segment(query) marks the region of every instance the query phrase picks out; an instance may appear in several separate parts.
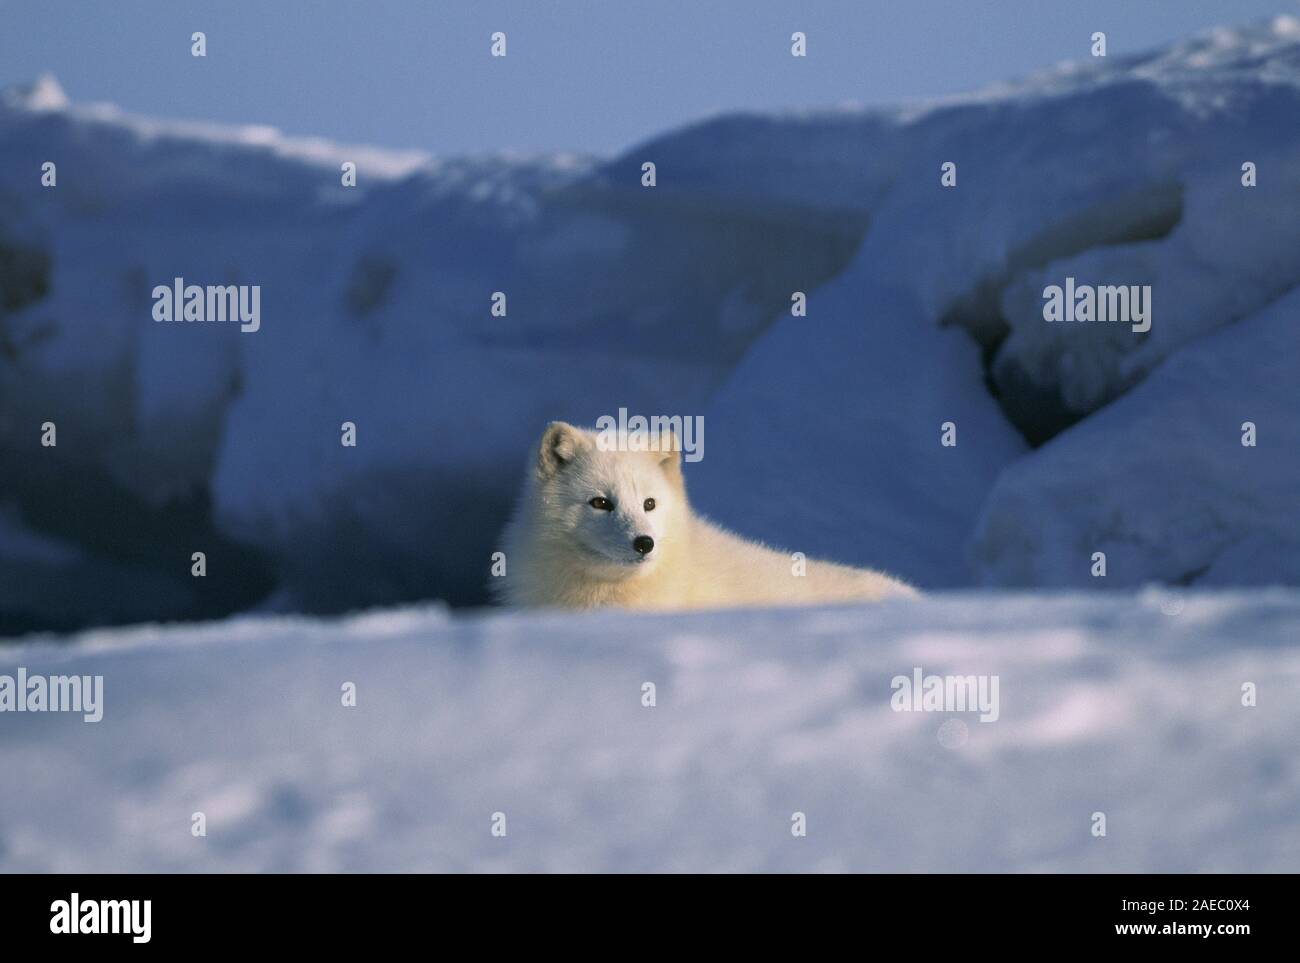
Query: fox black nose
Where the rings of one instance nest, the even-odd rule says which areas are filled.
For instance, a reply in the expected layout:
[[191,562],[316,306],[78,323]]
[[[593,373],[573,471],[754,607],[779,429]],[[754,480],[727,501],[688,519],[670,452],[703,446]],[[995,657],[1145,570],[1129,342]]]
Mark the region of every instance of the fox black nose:
[[632,544],[635,552],[643,556],[649,554],[652,550],[654,546],[654,541],[650,536],[642,535],[635,537]]

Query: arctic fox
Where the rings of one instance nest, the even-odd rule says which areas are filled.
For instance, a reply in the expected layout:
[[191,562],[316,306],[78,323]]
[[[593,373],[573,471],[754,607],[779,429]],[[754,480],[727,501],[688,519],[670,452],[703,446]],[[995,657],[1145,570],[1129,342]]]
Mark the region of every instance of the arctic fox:
[[676,440],[651,451],[603,450],[593,432],[553,421],[543,434],[514,515],[504,532],[505,575],[491,579],[495,593],[508,605],[584,609],[611,605],[640,609],[676,609],[870,600],[918,595],[910,586],[879,572],[812,560],[800,563],[791,556],[738,537],[693,514],[686,495]]

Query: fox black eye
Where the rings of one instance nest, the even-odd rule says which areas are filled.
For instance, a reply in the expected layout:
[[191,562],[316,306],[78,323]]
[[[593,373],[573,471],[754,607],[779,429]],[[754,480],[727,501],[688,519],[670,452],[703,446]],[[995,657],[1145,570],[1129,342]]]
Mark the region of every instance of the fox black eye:
[[655,499],[651,498],[646,498],[643,505],[645,511],[649,512],[655,509],[656,505]]
[[611,501],[603,497],[598,496],[591,499],[588,503],[594,508],[603,511],[612,511],[614,506]]

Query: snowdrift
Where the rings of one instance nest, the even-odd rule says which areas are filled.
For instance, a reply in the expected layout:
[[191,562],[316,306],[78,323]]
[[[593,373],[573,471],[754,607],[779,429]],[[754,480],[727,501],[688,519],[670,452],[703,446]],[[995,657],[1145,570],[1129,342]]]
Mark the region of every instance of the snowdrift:
[[[70,645],[41,642],[0,649],[0,673],[103,675],[103,719],[91,724],[72,714],[7,713],[0,751],[0,871],[856,871],[1293,872],[1300,864],[1300,770],[1297,766],[1300,596],[1294,589],[1250,592],[1035,597],[970,594],[880,606],[652,617],[627,614],[452,617],[437,609],[392,610],[344,620],[245,618],[207,626],[94,631]],[[894,712],[891,682],[919,667],[927,674],[999,676],[999,719],[985,723],[972,712]],[[792,835],[793,814],[805,814],[807,836]],[[504,813],[506,836],[492,836],[493,813]],[[195,812],[206,817],[206,837],[191,834]],[[1257,705],[1242,705],[1245,683],[1256,685]],[[654,707],[643,706],[644,683],[654,683]],[[1095,813],[1104,813],[1106,836],[1094,836]],[[348,682],[355,684],[356,706],[342,705]]]

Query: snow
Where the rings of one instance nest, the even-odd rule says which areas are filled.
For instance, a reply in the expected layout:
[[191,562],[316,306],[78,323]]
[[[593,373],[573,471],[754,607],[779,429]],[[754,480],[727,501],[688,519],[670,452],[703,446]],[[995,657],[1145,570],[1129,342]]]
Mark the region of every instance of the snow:
[[178,120],[161,120],[124,113],[112,104],[73,104],[55,77],[44,74],[30,85],[15,85],[0,92],[0,104],[14,111],[35,113],[58,112],[77,122],[81,129],[104,134],[116,129],[129,131],[146,144],[156,141],[171,141],[181,145],[207,145],[222,153],[228,148],[253,148],[277,157],[335,169],[345,161],[353,161],[365,168],[369,177],[390,180],[403,178],[430,162],[429,155],[421,151],[386,150],[362,145],[343,145],[320,138],[288,137],[273,127],[258,124],[230,125]]
[[[969,583],[964,550],[982,505],[1001,469],[1025,451],[1025,444],[1007,424],[981,382],[977,347],[960,331],[919,324],[915,303],[897,290],[875,287],[849,270],[832,283],[809,294],[808,317],[782,317],[738,367],[707,407],[705,457],[686,474],[696,507],[733,529],[793,551],[884,569],[929,588]],[[957,445],[941,445],[941,425],[955,424]]]
[[[1292,121],[1300,109],[1300,20],[1282,16],[1272,23],[1214,33],[1157,54],[1036,78],[998,96],[935,107],[912,119],[900,169],[916,174],[899,180],[874,215],[858,259],[871,265],[875,276],[904,286],[922,299],[925,319],[959,322],[988,342],[1006,326],[1010,335],[997,348],[993,376],[1004,391],[1024,394],[1025,419],[1047,399],[1076,416],[1087,415],[1135,384],[1172,351],[1210,330],[1248,317],[1300,282],[1300,247],[1293,242],[1300,209],[1300,129]],[[1042,289],[1070,275],[1090,283],[1152,284],[1156,318],[1149,338],[1120,337],[1117,331],[1089,333],[1042,322]],[[939,163],[956,162],[958,188],[945,191],[938,186]],[[1241,165],[1249,160],[1266,174],[1253,189],[1241,186]]]
[[27,110],[35,112],[64,110],[70,106],[68,98],[55,77],[47,74],[39,77],[33,83],[26,85],[16,85],[0,92],[0,103],[7,107]]
[[[476,605],[529,446],[552,418],[587,424],[618,411],[706,417],[706,459],[687,473],[693,499],[718,521],[787,549],[894,569],[924,587],[1079,585],[1079,553],[1111,544],[1114,582],[1295,583],[1294,532],[1284,494],[1300,463],[1264,366],[1295,383],[1274,337],[1249,333],[1300,284],[1300,69],[1300,19],[1220,29],[1149,54],[1067,65],[970,95],[887,110],[840,109],[725,116],[659,135],[608,161],[575,156],[448,158],[290,137],[260,125],[230,127],[137,117],[108,106],[71,102],[51,77],[0,95],[0,509],[22,526],[0,528],[0,571],[21,571],[21,606],[0,592],[0,631],[264,609],[327,612],[432,598]],[[258,332],[151,321],[150,290],[174,279],[261,285],[264,322]],[[1070,275],[1085,283],[1151,284],[1153,328],[1044,323],[1040,292]],[[1166,375],[1193,351],[1197,370],[1223,402],[1251,408],[1217,425],[1195,379]],[[32,536],[66,544],[76,561],[25,563]],[[1259,449],[1222,454],[1242,420],[1267,424]],[[190,554],[225,555],[202,592],[188,576]],[[85,578],[118,587],[91,604],[67,589]],[[59,448],[39,449],[37,425],[58,423]],[[58,161],[58,188],[40,187],[41,164]],[[339,164],[357,162],[357,188],[341,186]],[[1224,478],[1239,457],[1252,457],[1255,474]],[[792,292],[809,294],[808,317],[790,315]],[[658,187],[639,186],[644,161],[657,163]],[[358,447],[340,446],[342,422],[357,424]],[[957,188],[939,186],[943,162],[957,164]],[[490,313],[493,291],[509,296],[505,318]],[[939,446],[943,423],[956,424],[957,447]],[[1245,161],[1257,164],[1258,187],[1240,185]],[[1241,341],[1208,366],[1204,351]],[[1136,397],[1167,413],[1156,422]]]
[[[382,610],[346,620],[250,617],[203,625],[90,631],[67,643],[36,640],[0,649],[0,673],[103,675],[104,720],[87,724],[74,714],[28,713],[1,716],[0,871],[936,871],[1293,872],[1300,864],[1300,700],[1300,591],[1167,592],[938,596],[913,604],[661,616],[496,614],[453,617],[440,608]],[[917,667],[928,673],[998,675],[1000,718],[985,724],[973,713],[893,712],[891,680]],[[190,835],[195,812],[206,814],[207,837]],[[356,683],[357,706],[342,706],[343,683]],[[806,815],[807,837],[790,833],[795,812]],[[642,707],[643,682],[656,685],[655,707]],[[490,835],[496,812],[506,814],[506,837]],[[1257,707],[1241,705],[1246,682],[1257,686]],[[1097,811],[1106,815],[1106,837],[1090,834]]]
[[[1295,323],[1300,315],[1300,288],[1255,316],[1184,347],[1124,397],[1006,469],[989,495],[971,549],[984,582],[996,585],[1038,584],[1079,587],[1100,581],[1090,576],[1093,552],[1107,553],[1106,582],[1133,587],[1152,581],[1213,585],[1294,584],[1300,581],[1300,424],[1296,421],[1300,363]],[[1244,424],[1256,426],[1255,447],[1242,445]]]
[[[1300,588],[1300,566],[1296,319],[1300,312],[1300,19],[1217,29],[1150,54],[1071,64],[965,96],[885,110],[840,109],[724,116],[655,137],[608,161],[572,155],[454,158],[286,136],[270,128],[158,120],[70,100],[52,77],[0,92],[0,637],[45,630],[0,644],[0,672],[103,674],[106,715],[0,714],[0,871],[471,870],[1295,871],[1299,866]],[[618,412],[705,417],[704,461],[686,466],[693,503],[725,525],[791,551],[891,569],[932,593],[915,604],[677,615],[492,613],[408,601],[478,602],[528,448],[552,418],[588,424]],[[261,330],[152,322],[150,290],[173,279],[262,286]],[[1082,283],[1152,285],[1153,328],[1044,323],[1042,289],[1070,275]],[[891,678],[924,672],[999,677],[1000,718],[890,711]],[[190,578],[191,552],[207,553],[208,577]],[[42,422],[58,423],[58,447],[39,446]],[[48,160],[58,162],[58,188],[38,186]],[[658,187],[639,186],[644,161],[657,163]],[[939,186],[943,162],[957,163],[957,188]],[[339,184],[344,161],[358,164],[357,188]],[[342,422],[357,424],[357,448],[340,446]],[[792,813],[807,814],[808,837],[790,835]],[[794,291],[808,294],[807,316],[790,313]],[[1094,551],[1107,553],[1106,578],[1091,575]],[[1258,187],[1241,186],[1244,162],[1257,165]],[[489,833],[496,811],[508,815],[506,838]],[[495,291],[508,294],[507,316],[490,313]],[[1017,594],[1019,586],[1093,592]]]

